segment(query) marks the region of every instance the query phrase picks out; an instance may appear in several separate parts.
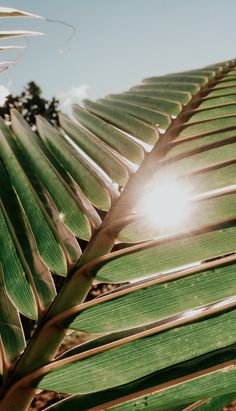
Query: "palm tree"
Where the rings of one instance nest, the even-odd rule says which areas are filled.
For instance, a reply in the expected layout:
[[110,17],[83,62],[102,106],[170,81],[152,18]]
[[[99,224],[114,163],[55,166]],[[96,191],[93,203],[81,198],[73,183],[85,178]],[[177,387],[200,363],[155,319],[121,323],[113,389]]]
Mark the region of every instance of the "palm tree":
[[[11,128],[0,120],[0,202],[1,320],[1,393],[0,408],[4,411],[25,411],[38,390],[48,390],[68,394],[68,398],[49,408],[53,410],[112,410],[116,411],[143,410],[219,410],[235,397],[236,385],[235,351],[236,335],[235,261],[236,219],[235,152],[236,144],[236,61],[232,60],[192,71],[147,79],[140,85],[122,94],[111,95],[95,102],[85,100],[83,106],[75,105],[73,120],[60,113],[60,128],[53,127],[43,117],[37,117],[37,133],[33,130],[15,109],[11,114]],[[93,283],[126,284],[89,302],[84,301]],[[77,330],[83,342],[58,357],[57,353],[66,333]],[[33,320],[33,331],[27,343],[22,325],[24,318]],[[57,276],[64,278],[62,286],[56,290],[55,281]],[[77,239],[86,241],[87,245],[82,254]]]

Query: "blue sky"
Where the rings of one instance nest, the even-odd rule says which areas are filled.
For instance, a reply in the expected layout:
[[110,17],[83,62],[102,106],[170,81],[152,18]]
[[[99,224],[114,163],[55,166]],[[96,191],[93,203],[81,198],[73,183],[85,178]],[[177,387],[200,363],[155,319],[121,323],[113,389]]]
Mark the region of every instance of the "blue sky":
[[[18,93],[28,81],[35,80],[41,87],[46,97],[76,93],[76,89],[83,92],[88,85],[88,96],[95,98],[114,92],[119,92],[139,83],[144,77],[195,68],[236,57],[236,0],[64,0],[6,0],[0,5],[21,9],[53,19],[63,20],[76,27],[78,33],[67,46],[69,49],[61,55],[59,51],[62,44],[70,34],[70,29],[61,25],[42,21],[22,19],[1,20],[1,29],[22,29],[43,31],[45,36],[31,38],[29,47],[20,64],[1,76],[1,84],[9,86],[13,94]],[[23,38],[19,43],[24,44]]]

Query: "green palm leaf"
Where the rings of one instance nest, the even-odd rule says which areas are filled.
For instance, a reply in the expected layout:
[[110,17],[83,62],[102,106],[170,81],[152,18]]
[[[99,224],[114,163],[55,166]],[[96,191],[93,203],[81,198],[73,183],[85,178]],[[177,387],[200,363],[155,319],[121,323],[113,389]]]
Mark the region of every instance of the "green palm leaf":
[[4,285],[3,276],[1,271],[0,306],[1,313],[0,330],[2,344],[4,348],[4,356],[3,361],[6,367],[10,363],[15,361],[25,348],[25,340],[22,326],[19,315],[16,310],[14,306],[9,298]]
[[[103,141],[87,130],[82,128],[82,127],[62,114],[60,114],[59,117],[61,126],[76,145],[84,151],[107,175],[112,181],[118,183],[120,186],[124,186],[127,182],[129,177],[129,173],[128,166],[119,154],[119,153],[112,150],[112,147],[109,147],[109,140],[108,141],[103,138]],[[105,141],[108,145],[103,143]],[[142,160],[144,156],[144,152],[142,158]]]
[[193,410],[205,411],[213,409],[217,411],[220,411],[226,406],[233,400],[235,399],[235,393],[229,393],[231,394],[227,394],[220,397],[216,397],[208,400],[200,400],[193,404],[189,407],[184,410],[188,411]]
[[70,174],[78,184],[83,192],[95,207],[108,211],[111,205],[111,201],[118,197],[118,193],[114,188],[110,181],[94,167],[92,163],[90,163],[67,141],[51,126],[42,118],[38,118],[37,121],[38,130],[41,137],[47,146],[61,162],[64,167]]
[[[45,410],[65,411],[69,409],[72,411],[82,410],[99,411],[105,410],[119,411],[123,410],[127,411],[133,408],[141,409],[143,408],[152,411],[158,410],[163,411],[173,411],[177,410],[188,411],[192,410],[211,411],[221,411],[223,407],[235,398],[235,393],[230,393],[220,397],[209,400],[198,401],[194,404],[189,406],[184,405],[199,397],[200,391],[203,396],[210,392],[219,394],[220,387],[223,381],[230,392],[234,380],[233,370],[228,371],[226,363],[218,369],[209,369],[207,374],[199,375],[192,375],[189,380],[181,383],[181,379],[173,381],[173,385],[165,390],[165,384],[155,387],[139,390],[137,399],[132,399],[133,395],[134,387],[126,390],[121,387],[119,389],[106,391],[88,396],[73,396],[68,399],[61,401],[55,405],[48,408]],[[108,402],[104,403],[104,397],[108,398]],[[142,386],[145,388],[146,384],[144,380]],[[119,399],[123,402],[119,404]],[[182,404],[178,408],[177,404]],[[122,394],[127,396],[121,397]]]
[[[37,132],[33,132],[17,111],[12,112],[10,129],[1,121],[1,216],[0,250],[4,296],[10,308],[5,311],[1,333],[3,350],[7,361],[19,360],[10,378],[9,388],[0,403],[4,410],[11,410],[17,397],[19,410],[25,410],[32,397],[32,388],[52,390],[76,396],[59,403],[49,409],[118,410],[146,409],[152,411],[182,409],[218,409],[235,396],[235,347],[236,341],[235,312],[236,211],[235,207],[236,93],[235,60],[198,70],[152,78],[126,92],[93,102],[85,99],[83,106],[74,105],[74,120],[60,114],[60,129],[55,129],[42,118],[37,118]],[[182,223],[163,227],[160,220],[165,218],[157,208],[163,197],[149,197],[164,180],[187,188],[187,205]],[[87,341],[52,361],[67,329],[76,330]],[[19,312],[31,318],[42,317],[28,347],[22,355],[23,335],[20,326]],[[92,283],[127,284],[90,302],[83,302]],[[50,271],[57,274],[70,275],[47,312],[48,304],[54,299],[55,289]],[[168,221],[177,206],[177,198],[173,197],[166,205]],[[89,242],[81,257],[76,237]],[[11,338],[17,342],[15,352],[8,347]],[[148,216],[151,200],[157,215]],[[101,222],[99,209],[107,212]],[[22,386],[29,390],[22,400]],[[18,211],[16,219],[13,212],[15,206]]]

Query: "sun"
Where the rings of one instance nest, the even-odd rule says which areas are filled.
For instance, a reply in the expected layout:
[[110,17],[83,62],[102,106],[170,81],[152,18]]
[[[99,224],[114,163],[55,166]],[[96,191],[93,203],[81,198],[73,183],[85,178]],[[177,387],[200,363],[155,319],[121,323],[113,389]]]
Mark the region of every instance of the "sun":
[[187,223],[189,212],[190,203],[189,202],[189,186],[180,181],[173,178],[160,179],[154,184],[150,184],[143,194],[141,199],[137,202],[137,206],[136,210],[140,213],[145,216],[146,221],[153,226],[162,229],[171,229],[169,228],[177,229]]

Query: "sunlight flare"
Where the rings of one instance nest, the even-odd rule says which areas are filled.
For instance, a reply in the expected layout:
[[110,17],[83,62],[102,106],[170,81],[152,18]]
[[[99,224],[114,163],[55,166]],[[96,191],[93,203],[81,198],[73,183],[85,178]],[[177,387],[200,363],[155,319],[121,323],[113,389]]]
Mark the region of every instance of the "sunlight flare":
[[145,213],[145,217],[150,224],[160,227],[160,229],[177,228],[186,223],[189,215],[189,187],[180,181],[173,179],[161,179],[155,186],[153,185],[149,186],[138,203],[138,211]]

